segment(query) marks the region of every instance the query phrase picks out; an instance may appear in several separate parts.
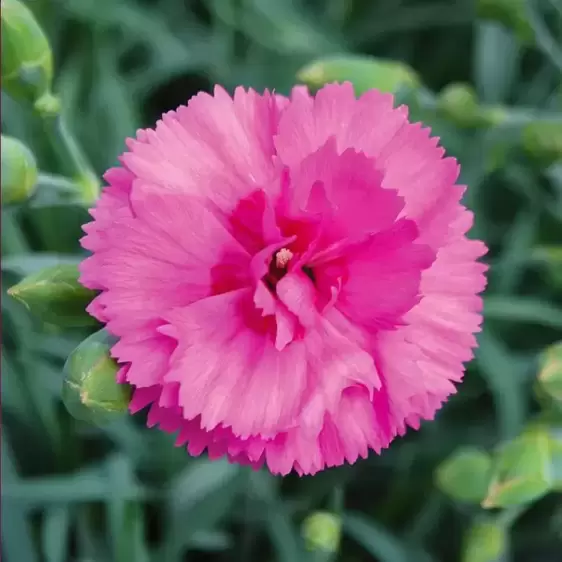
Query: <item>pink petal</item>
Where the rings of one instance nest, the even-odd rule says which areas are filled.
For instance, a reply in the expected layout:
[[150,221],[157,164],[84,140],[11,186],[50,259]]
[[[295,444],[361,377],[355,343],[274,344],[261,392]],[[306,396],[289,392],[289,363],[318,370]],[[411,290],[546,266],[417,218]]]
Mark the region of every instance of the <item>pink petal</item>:
[[[390,328],[400,323],[402,315],[409,311],[419,300],[422,271],[430,266],[434,258],[434,254],[427,246],[416,244],[417,229],[411,221],[400,220],[392,229],[372,236],[369,241],[358,247],[346,260],[347,275],[344,281],[335,306],[353,321],[370,329]],[[322,269],[316,268],[317,275],[322,276]]]

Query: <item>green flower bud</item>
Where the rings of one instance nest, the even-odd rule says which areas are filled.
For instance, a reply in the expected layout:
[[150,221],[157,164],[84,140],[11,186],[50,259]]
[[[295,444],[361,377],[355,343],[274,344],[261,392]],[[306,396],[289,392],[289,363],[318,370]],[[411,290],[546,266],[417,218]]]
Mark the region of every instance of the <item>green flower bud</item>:
[[538,378],[541,388],[553,398],[562,403],[562,341],[548,347],[543,354],[541,362],[541,369]]
[[1,136],[0,142],[1,148],[1,183],[2,203],[6,204],[19,203],[28,199],[32,194],[36,186],[38,174],[35,158],[31,151],[21,142],[11,137]]
[[562,245],[544,245],[535,248],[532,253],[532,259],[536,262],[544,266],[552,283],[560,289],[562,289]]
[[440,465],[437,470],[436,481],[438,487],[451,498],[461,502],[479,503],[485,498],[491,478],[492,459],[486,452],[475,448],[466,448],[458,451]]
[[526,13],[525,0],[477,0],[477,15],[481,18],[496,21],[513,30],[516,36],[525,44],[533,44],[535,40],[535,35]]
[[116,378],[119,366],[110,356],[111,338],[104,330],[100,330],[83,341],[69,356],[64,367],[64,378],[62,396],[64,404],[71,415],[77,419],[97,424],[103,424],[111,421],[126,412],[131,398],[131,389],[129,385],[117,383]]
[[78,283],[79,273],[76,264],[60,264],[55,266],[48,267],[28,276],[8,290],[8,294],[23,303],[30,311],[38,316],[45,322],[59,326],[73,327],[93,325],[97,322],[84,310],[95,296],[95,292],[87,289]]
[[542,165],[547,166],[557,161],[562,161],[562,123],[558,122],[550,122],[544,121],[540,122],[531,123],[525,126],[522,133],[522,143],[525,151]]
[[502,446],[497,453],[494,465],[493,474],[487,495],[481,505],[485,508],[501,508],[527,504],[542,497],[552,489],[552,482],[550,437],[547,431],[541,428],[537,428],[524,434]]
[[420,85],[420,81],[415,71],[403,63],[397,61],[385,60],[367,56],[350,55],[348,56],[335,56],[320,59],[301,69],[297,74],[297,78],[312,88],[316,89],[322,87],[325,83],[350,81],[353,85],[357,96],[371,89],[375,88],[383,92],[396,93],[402,88],[415,88]]
[[334,553],[338,551],[341,538],[341,520],[337,515],[327,512],[316,512],[306,518],[302,527],[302,533],[306,546],[308,550],[319,551]]
[[501,560],[506,551],[508,542],[505,528],[491,521],[478,521],[469,530],[465,539],[462,560],[464,562],[497,562]]
[[1,0],[1,37],[2,59],[2,88],[10,95],[16,99],[26,99],[31,102],[35,102],[44,97],[52,97],[50,93],[53,74],[53,59],[49,43],[43,31],[30,10],[20,0]]
[[446,87],[441,93],[438,99],[438,107],[443,113],[448,118],[460,127],[469,128],[487,127],[496,125],[501,123],[505,120],[506,114],[505,110],[499,107],[486,107],[480,106],[475,92],[473,88],[466,84],[458,83],[453,83]]

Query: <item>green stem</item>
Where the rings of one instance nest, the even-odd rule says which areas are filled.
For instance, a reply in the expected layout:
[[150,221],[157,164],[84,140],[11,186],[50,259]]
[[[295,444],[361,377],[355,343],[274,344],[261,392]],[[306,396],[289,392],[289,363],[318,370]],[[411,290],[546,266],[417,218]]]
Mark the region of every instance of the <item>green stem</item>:
[[61,166],[67,175],[69,175],[76,184],[79,190],[81,200],[85,203],[89,204],[94,202],[99,195],[100,189],[100,182],[74,136],[67,126],[61,114],[57,111],[53,112],[47,111],[43,112],[39,110],[38,112],[43,120],[45,130],[50,141],[59,158]]
[[16,217],[13,211],[6,211],[2,213],[2,255],[8,255],[19,254],[27,252],[30,249],[28,243],[23,233],[20,228]]

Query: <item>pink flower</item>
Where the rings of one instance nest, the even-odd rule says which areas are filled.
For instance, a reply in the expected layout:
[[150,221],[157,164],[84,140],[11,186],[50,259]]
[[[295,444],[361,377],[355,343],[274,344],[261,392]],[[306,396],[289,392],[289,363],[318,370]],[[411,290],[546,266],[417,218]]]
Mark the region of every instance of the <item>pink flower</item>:
[[101,291],[88,310],[119,339],[112,352],[123,366],[118,377],[135,387],[130,409],[133,413],[149,405],[148,425],[178,433],[177,442],[195,456],[207,449],[210,458],[226,457],[257,468],[266,462],[271,472],[309,474],[380,451],[409,426],[418,429],[421,419],[430,419],[463,378],[464,364],[472,358],[481,319],[481,292],[485,285],[485,266],[475,261],[487,251],[483,243],[465,238],[473,217],[460,203],[464,188],[455,184],[460,169],[421,125],[408,123],[406,107],[393,108],[393,97],[373,90],[356,99],[351,84],[325,86],[314,98],[298,86],[289,98],[237,88],[233,99],[218,86],[212,96],[202,93],[174,112],[166,113],[154,129],[140,130],[121,159],[122,167],[108,170],[104,190],[81,243],[94,254],[82,263],[82,284]]

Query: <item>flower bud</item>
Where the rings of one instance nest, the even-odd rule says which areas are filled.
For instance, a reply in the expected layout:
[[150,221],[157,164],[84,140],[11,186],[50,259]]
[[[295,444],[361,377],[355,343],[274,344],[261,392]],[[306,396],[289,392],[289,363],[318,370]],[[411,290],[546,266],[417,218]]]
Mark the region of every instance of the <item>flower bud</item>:
[[77,419],[97,424],[106,423],[126,412],[131,398],[131,388],[125,384],[119,384],[116,379],[119,366],[110,356],[111,338],[103,329],[87,338],[69,355],[64,367],[64,378],[62,396],[64,404],[71,415]]
[[32,194],[36,186],[38,174],[35,158],[31,151],[22,143],[16,139],[2,135],[0,140],[1,152],[1,183],[2,203],[6,204],[19,203],[27,200]]
[[462,562],[496,562],[502,558],[506,551],[508,542],[507,540],[506,529],[502,526],[492,521],[476,521],[468,532],[464,542]]
[[531,123],[525,126],[522,133],[522,144],[525,151],[542,165],[547,166],[557,161],[562,161],[562,123],[558,122],[550,122],[545,121]]
[[2,86],[3,90],[16,99],[25,99],[34,103],[44,96],[50,96],[53,71],[52,53],[46,36],[30,10],[20,0],[2,0],[1,5]]
[[495,508],[502,508],[526,504],[541,498],[552,489],[552,482],[550,436],[546,430],[540,428],[528,432],[509,442],[498,450],[494,465],[493,474],[487,495],[481,505],[486,509]]
[[481,18],[499,22],[509,29],[512,29],[516,36],[525,44],[533,44],[535,39],[533,28],[530,23],[526,11],[525,0],[477,0],[477,15]]
[[438,106],[444,115],[460,127],[469,128],[487,127],[499,124],[505,119],[505,112],[502,108],[494,107],[484,107],[479,105],[475,91],[469,85],[460,83],[453,83],[446,87],[441,93],[438,99]]
[[461,502],[480,503],[484,498],[488,489],[491,476],[492,459],[486,452],[475,448],[464,448],[455,453],[438,467],[436,475],[437,484],[441,491],[453,499]]
[[45,322],[59,326],[73,327],[93,325],[97,322],[84,310],[95,296],[95,292],[85,288],[78,281],[78,267],[74,264],[60,264],[48,267],[28,276],[8,290],[8,294],[23,303],[30,311],[38,316]]
[[541,369],[538,378],[540,386],[546,393],[557,401],[562,402],[562,341],[548,347],[543,354],[541,362]]
[[334,553],[338,551],[341,538],[341,520],[337,515],[327,512],[316,512],[307,517],[303,523],[302,533],[306,546],[308,550],[319,551]]
[[420,86],[420,81],[415,71],[403,63],[397,61],[378,59],[368,56],[351,55],[347,56],[335,56],[320,59],[306,66],[297,73],[297,78],[315,90],[327,83],[348,81],[352,83],[357,96],[371,89],[375,88],[383,92],[396,93],[402,88],[414,88]]

